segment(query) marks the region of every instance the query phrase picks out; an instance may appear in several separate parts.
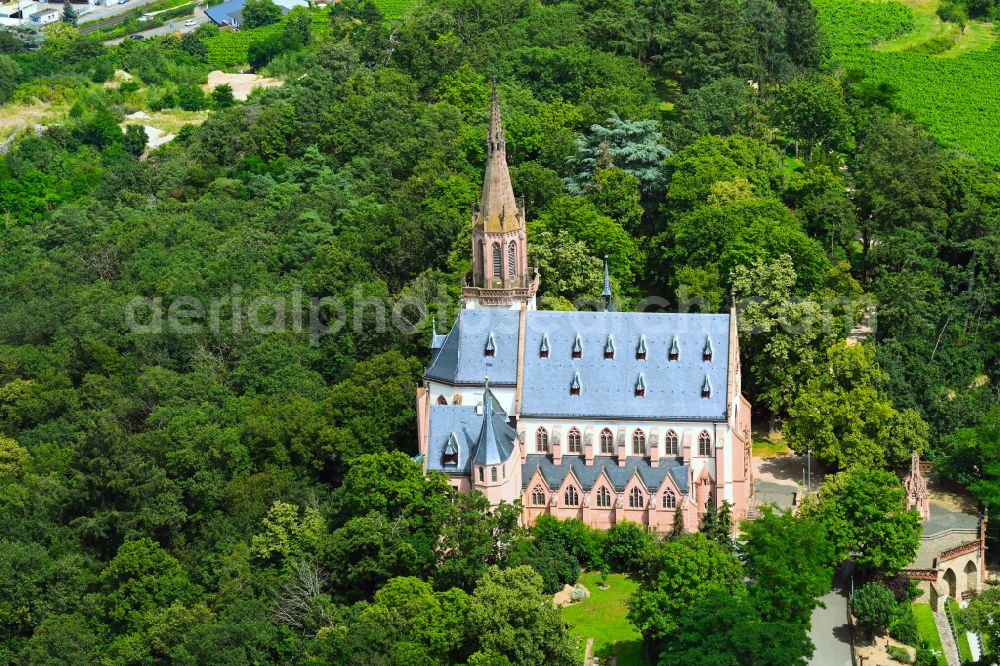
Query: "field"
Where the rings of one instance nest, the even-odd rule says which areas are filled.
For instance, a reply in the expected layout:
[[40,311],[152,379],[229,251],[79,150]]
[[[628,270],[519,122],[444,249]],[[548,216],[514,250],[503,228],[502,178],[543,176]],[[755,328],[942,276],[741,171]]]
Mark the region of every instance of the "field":
[[[912,606],[921,639],[927,642],[929,648],[935,651],[940,655],[944,654],[940,638],[934,620],[933,614],[930,605],[926,603],[914,603]],[[946,662],[943,656],[938,657],[939,666],[947,666]]]
[[580,581],[591,593],[590,599],[563,608],[563,617],[571,626],[571,634],[579,638],[581,646],[581,662],[585,644],[588,638],[594,638],[594,656],[616,656],[618,666],[649,666],[641,651],[642,638],[640,633],[627,619],[627,607],[625,603],[638,586],[637,582],[623,575],[613,574],[608,576],[609,590],[599,589],[599,573],[587,572],[581,575]]
[[889,83],[898,90],[897,102],[944,143],[960,147],[989,164],[1000,167],[1000,126],[995,117],[1000,105],[1000,86],[995,85],[995,73],[1000,66],[1000,49],[991,24],[972,21],[962,30],[955,24],[943,23],[936,16],[937,0],[909,0],[906,4],[892,0],[814,0],[824,29],[828,37],[834,58],[846,69],[863,70],[874,79]]

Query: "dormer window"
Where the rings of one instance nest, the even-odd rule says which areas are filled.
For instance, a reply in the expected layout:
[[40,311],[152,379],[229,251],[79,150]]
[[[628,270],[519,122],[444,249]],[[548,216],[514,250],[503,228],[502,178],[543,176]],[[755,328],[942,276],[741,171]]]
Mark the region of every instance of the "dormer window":
[[712,388],[708,375],[705,375],[704,381],[702,385],[701,392],[702,398],[711,398]]
[[574,376],[570,388],[570,395],[580,395],[581,385],[580,376],[578,372],[574,374]]
[[643,397],[645,394],[646,386],[644,378],[644,374],[640,373],[637,381],[635,387],[635,397]]
[[677,361],[679,357],[679,343],[678,338],[674,336],[671,342],[668,354],[669,361]]
[[613,359],[615,354],[615,347],[613,337],[610,333],[609,335],[604,348],[604,359]]
[[547,334],[543,334],[540,344],[539,351],[539,358],[548,358],[550,349],[549,342]]
[[641,335],[636,350],[636,360],[645,360],[647,352],[646,340],[645,335]]
[[578,332],[575,337],[574,342],[572,348],[572,358],[576,359],[580,359],[582,356],[582,342],[581,337]]
[[485,356],[490,357],[495,356],[496,349],[494,336],[492,332],[489,332],[484,351]]
[[707,362],[712,360],[713,354],[713,348],[710,337],[706,337],[705,345],[703,351],[703,360]]
[[456,434],[453,432],[449,437],[442,452],[442,466],[457,466],[458,462],[458,458],[459,448]]

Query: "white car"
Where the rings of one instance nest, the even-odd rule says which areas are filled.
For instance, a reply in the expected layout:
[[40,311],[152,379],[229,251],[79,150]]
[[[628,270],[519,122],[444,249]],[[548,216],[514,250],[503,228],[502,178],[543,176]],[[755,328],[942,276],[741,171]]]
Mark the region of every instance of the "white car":
[[193,27],[198,25],[197,21],[193,19],[189,19],[183,23],[183,26],[188,27]]

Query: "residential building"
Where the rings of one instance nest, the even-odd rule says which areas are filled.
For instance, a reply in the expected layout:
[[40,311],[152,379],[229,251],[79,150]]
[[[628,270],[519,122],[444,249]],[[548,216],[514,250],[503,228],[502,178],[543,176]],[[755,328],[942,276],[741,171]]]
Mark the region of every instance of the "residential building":
[[[245,4],[245,0],[229,0],[220,4],[207,8],[205,13],[213,23],[220,26],[227,25],[237,29],[241,27],[243,9]],[[275,0],[275,4],[281,8],[282,14],[286,14],[293,8],[298,6],[308,7],[307,0]]]

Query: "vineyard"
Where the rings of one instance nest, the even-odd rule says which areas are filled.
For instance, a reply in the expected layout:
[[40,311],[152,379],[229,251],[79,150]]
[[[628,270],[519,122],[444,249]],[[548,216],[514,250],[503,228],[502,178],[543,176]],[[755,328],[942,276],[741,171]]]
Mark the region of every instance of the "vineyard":
[[415,4],[415,0],[375,0],[375,3],[386,19],[392,20],[399,18]]
[[835,59],[847,69],[860,69],[876,80],[888,82],[898,89],[898,102],[945,144],[960,147],[993,166],[1000,166],[1000,126],[995,115],[1000,105],[1000,88],[993,77],[1000,68],[1000,48],[989,25],[970,22],[963,31],[952,25],[942,24],[933,13],[936,8],[933,3],[912,9],[902,3],[885,0],[814,0]]
[[248,30],[234,31],[224,31],[206,40],[208,64],[214,68],[224,69],[246,64],[250,46],[256,42],[262,41],[273,35],[280,33],[282,29],[281,24],[267,26]]

